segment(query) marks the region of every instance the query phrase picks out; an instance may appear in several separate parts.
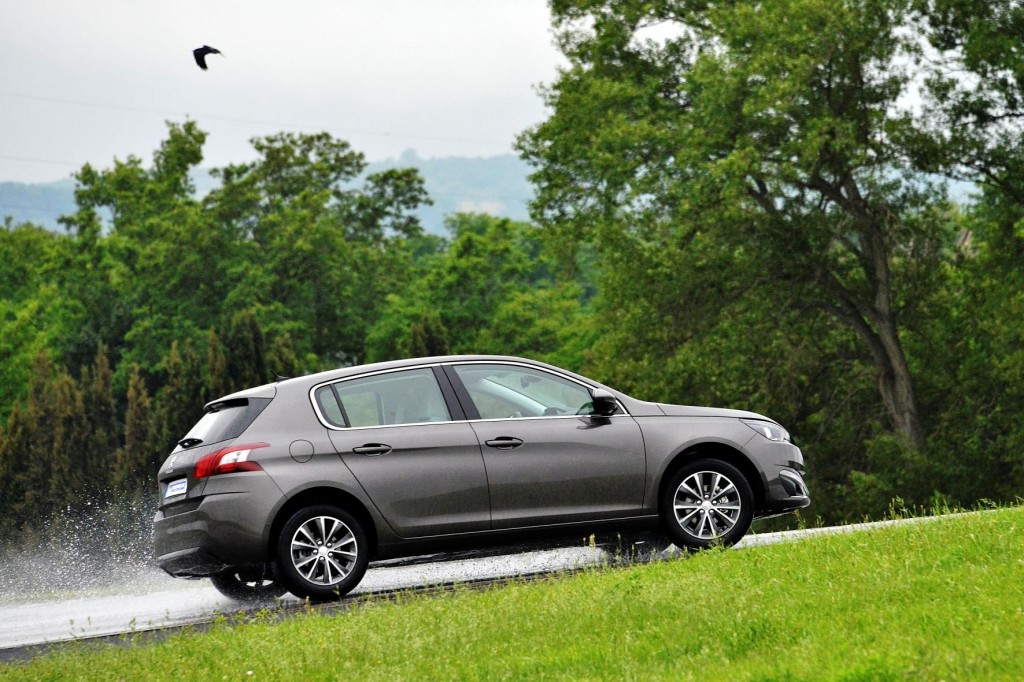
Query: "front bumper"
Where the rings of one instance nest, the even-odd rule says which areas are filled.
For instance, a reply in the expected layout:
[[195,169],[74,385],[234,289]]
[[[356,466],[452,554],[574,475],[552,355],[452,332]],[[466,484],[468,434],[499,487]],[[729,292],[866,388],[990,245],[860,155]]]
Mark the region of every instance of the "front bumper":
[[764,497],[758,517],[772,516],[808,507],[811,503],[809,491],[803,478],[804,462],[802,454],[799,448],[789,443],[770,442],[766,440],[756,441],[760,437],[755,436],[757,459],[762,465]]
[[763,516],[780,514],[808,507],[811,503],[809,492],[801,474],[794,469],[780,469],[775,479],[769,481],[766,490],[765,506]]

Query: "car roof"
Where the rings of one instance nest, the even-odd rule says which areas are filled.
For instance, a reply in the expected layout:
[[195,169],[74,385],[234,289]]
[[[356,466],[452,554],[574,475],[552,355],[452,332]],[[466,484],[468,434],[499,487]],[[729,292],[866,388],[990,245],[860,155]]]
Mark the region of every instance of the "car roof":
[[404,359],[360,365],[347,366],[298,377],[283,379],[277,382],[247,389],[210,401],[206,407],[234,399],[259,397],[270,398],[275,396],[278,388],[298,388],[306,390],[316,385],[359,375],[405,368],[464,362],[508,362],[524,365],[530,365],[572,377],[586,384],[613,390],[591,379],[543,362],[520,357],[496,355],[446,355]]

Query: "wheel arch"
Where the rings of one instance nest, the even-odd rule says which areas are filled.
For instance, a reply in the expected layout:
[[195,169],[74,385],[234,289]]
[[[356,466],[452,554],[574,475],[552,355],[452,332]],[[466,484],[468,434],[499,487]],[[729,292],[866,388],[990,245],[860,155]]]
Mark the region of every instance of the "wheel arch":
[[274,518],[268,538],[267,549],[268,560],[273,558],[281,530],[289,518],[298,510],[312,505],[323,504],[338,506],[352,514],[364,527],[370,546],[370,558],[376,554],[378,541],[376,525],[370,513],[359,499],[346,491],[329,487],[317,487],[304,490],[289,499],[278,511]]
[[690,462],[704,458],[715,459],[726,462],[736,467],[747,478],[754,496],[754,518],[763,511],[765,504],[765,487],[763,478],[757,467],[743,452],[725,443],[711,442],[703,442],[689,445],[678,453],[665,468],[658,483],[656,503],[659,511],[667,483],[676,472]]

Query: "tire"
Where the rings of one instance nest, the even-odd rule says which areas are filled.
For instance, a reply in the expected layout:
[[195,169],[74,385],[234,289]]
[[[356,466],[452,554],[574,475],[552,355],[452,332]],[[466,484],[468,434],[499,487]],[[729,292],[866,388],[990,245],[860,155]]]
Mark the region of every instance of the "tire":
[[344,509],[331,505],[315,505],[300,510],[293,514],[284,525],[277,542],[277,568],[281,582],[294,595],[320,601],[338,599],[352,589],[363,579],[369,560],[369,545],[365,531],[359,521]]
[[738,468],[721,460],[705,458],[689,462],[671,476],[663,490],[660,508],[661,523],[665,532],[675,545],[682,549],[704,549],[714,545],[732,546],[745,535],[753,519],[754,499],[750,483]]
[[257,602],[272,601],[286,593],[287,589],[280,583],[272,578],[257,577],[243,576],[236,572],[211,576],[211,580],[215,588],[224,596],[237,601],[248,602]]

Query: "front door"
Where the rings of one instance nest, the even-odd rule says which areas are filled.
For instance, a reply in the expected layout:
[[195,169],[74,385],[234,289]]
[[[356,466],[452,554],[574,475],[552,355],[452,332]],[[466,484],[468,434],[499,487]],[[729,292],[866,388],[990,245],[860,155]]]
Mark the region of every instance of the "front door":
[[471,423],[482,447],[490,491],[492,527],[497,529],[568,523],[637,516],[641,513],[646,477],[646,461],[641,430],[632,417],[621,412],[610,417],[591,416],[592,400],[589,388],[569,378],[525,365],[493,363],[468,363],[449,366],[462,395],[468,396],[476,413]]

